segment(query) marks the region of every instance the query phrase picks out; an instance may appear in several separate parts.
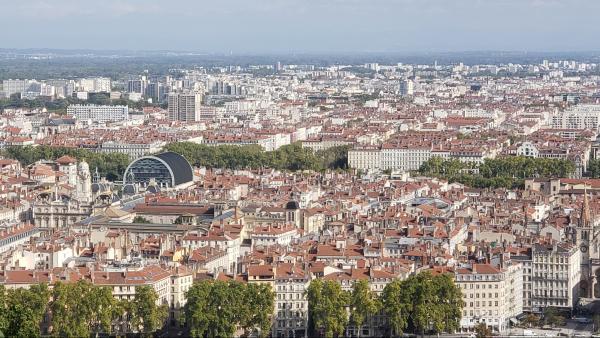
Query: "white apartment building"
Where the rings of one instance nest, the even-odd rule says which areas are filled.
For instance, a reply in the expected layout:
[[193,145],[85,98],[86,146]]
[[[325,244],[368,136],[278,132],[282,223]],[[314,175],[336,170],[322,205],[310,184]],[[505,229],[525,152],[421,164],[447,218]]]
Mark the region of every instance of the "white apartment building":
[[455,282],[462,289],[464,305],[460,324],[462,332],[473,331],[478,324],[483,323],[496,332],[504,332],[509,326],[509,320],[523,313],[522,290],[522,265],[517,263],[504,268],[497,268],[489,264],[474,264],[470,267],[457,269]]
[[13,79],[3,80],[3,90],[5,94],[5,96],[9,97],[14,94],[21,93],[23,93],[28,86],[30,80]]
[[3,228],[0,232],[0,254],[12,250],[18,246],[29,242],[32,236],[37,236],[39,232],[39,229],[30,224],[26,225],[16,224],[14,226],[10,227]]
[[103,92],[110,93],[111,89],[111,78],[98,77],[96,78],[84,78],[79,80],[78,85],[78,89],[81,91],[90,92],[94,93],[95,92]]
[[118,105],[114,106],[102,105],[70,105],[67,109],[67,114],[73,116],[79,120],[91,120],[94,122],[98,122],[102,123],[129,120],[129,111],[128,106]]
[[380,158],[381,150],[377,147],[365,147],[361,148],[350,149],[348,153],[348,163],[350,167],[360,170],[370,170],[379,169],[381,160]]
[[581,279],[581,252],[578,247],[564,243],[559,244],[547,245],[535,244],[532,249],[532,271],[531,275],[532,281],[532,306],[531,308],[533,312],[542,312],[547,307],[553,307],[569,309],[573,308],[577,303],[579,296],[578,292],[579,288],[578,284]]
[[600,105],[584,104],[586,105],[578,105],[561,112],[556,113],[552,118],[552,127],[558,129],[591,129],[597,131],[600,124]]
[[143,156],[160,152],[163,146],[167,143],[163,141],[158,141],[143,143],[132,143],[121,141],[106,141],[101,144],[100,152],[109,153],[122,153],[128,155],[131,159],[135,159]]
[[418,170],[422,163],[428,160],[432,157],[431,147],[388,147],[384,146],[381,151],[380,159],[381,163],[380,168],[384,170],[388,169],[408,171],[413,170]]
[[202,94],[197,92],[189,91],[183,92],[173,92],[168,94],[168,115],[170,120],[175,121],[194,122],[200,120],[202,99]]
[[349,150],[348,155],[348,163],[351,168],[363,170],[373,169],[386,170],[386,169],[407,171],[418,170],[423,163],[435,156],[444,159],[456,159],[465,162],[483,163],[486,158],[494,158],[497,154],[498,149],[480,149],[476,150],[468,149],[433,149],[429,146],[409,146],[401,147],[394,145],[384,145],[380,149],[376,147],[359,147]]
[[191,287],[193,283],[193,272],[184,266],[179,266],[173,270],[171,275],[170,296],[169,304],[170,306],[169,317],[170,325],[176,325],[185,315],[183,311],[187,301],[186,293]]
[[308,322],[308,302],[306,298],[306,293],[310,280],[309,275],[298,265],[290,263],[282,263],[277,266],[275,270],[275,278],[273,288],[276,296],[275,303],[275,314],[273,320],[274,324],[272,330],[274,337],[301,337],[305,336]]
[[258,227],[254,227],[253,232],[251,236],[253,246],[268,246],[275,245],[288,246],[294,238],[298,237],[298,233],[296,227],[292,226],[273,227],[271,226],[260,226]]

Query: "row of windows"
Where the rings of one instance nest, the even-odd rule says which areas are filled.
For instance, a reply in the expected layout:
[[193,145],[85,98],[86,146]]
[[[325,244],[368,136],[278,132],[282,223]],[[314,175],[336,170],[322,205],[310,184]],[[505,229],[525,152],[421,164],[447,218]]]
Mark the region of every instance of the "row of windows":
[[[480,301],[482,302],[476,301],[474,302],[469,302],[469,307],[474,307],[472,306],[478,307],[480,306],[485,307],[486,305],[486,301]],[[488,301],[487,306],[498,306],[500,302],[496,301]],[[464,306],[466,307],[467,302],[464,302]]]
[[[474,293],[469,293],[468,295],[469,297],[467,298],[480,298],[480,294],[478,293],[472,294]],[[492,298],[492,295],[494,295],[494,298],[498,298],[498,294],[499,295],[497,292],[493,294],[492,293],[488,293],[487,296],[488,298]],[[486,298],[486,294],[484,293],[482,293],[481,296],[481,298]],[[500,294],[501,297],[504,295]]]
[[[485,316],[485,315],[489,316],[493,316],[497,317],[493,319],[494,322],[498,322],[498,317],[497,319],[498,314],[498,310],[482,310],[484,311],[476,310],[470,310],[468,313],[470,317],[477,316]],[[466,317],[467,315],[467,310],[463,310],[463,316]]]
[[498,289],[499,285],[498,283],[490,284],[470,283],[468,284],[459,284],[461,288],[466,289],[486,289],[486,288],[490,289],[495,288],[493,289]]
[[282,294],[278,293],[277,295],[277,299],[280,300],[284,300],[288,299],[290,300],[297,299],[295,300],[305,299],[301,293],[296,293],[294,294],[290,293],[286,294]]

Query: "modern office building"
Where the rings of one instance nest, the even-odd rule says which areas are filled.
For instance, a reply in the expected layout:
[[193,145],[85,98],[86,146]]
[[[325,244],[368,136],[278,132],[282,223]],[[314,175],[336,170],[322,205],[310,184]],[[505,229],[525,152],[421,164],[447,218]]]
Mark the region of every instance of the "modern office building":
[[90,120],[103,123],[110,122],[129,120],[129,113],[128,106],[118,105],[114,106],[100,105],[70,105],[67,109],[67,114],[71,115],[80,120]]
[[415,84],[414,86],[414,81],[410,79],[404,79],[400,81],[399,86],[399,92],[400,96],[410,96],[414,94],[414,90]]

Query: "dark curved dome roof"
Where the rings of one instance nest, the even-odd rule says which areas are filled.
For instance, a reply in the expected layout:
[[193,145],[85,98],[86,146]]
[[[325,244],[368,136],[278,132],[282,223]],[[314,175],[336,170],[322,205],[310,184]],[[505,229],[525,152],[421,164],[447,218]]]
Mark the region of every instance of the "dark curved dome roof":
[[168,184],[168,186],[176,186],[193,181],[193,169],[187,160],[182,156],[173,152],[165,152],[160,154],[145,156],[141,157],[131,162],[125,172],[123,180],[127,183],[138,183],[147,184],[153,179],[162,184]]
[[193,181],[193,170],[189,162],[181,155],[174,152],[165,152],[153,156],[164,161],[172,170],[175,182],[175,185],[177,185]]
[[287,203],[285,209],[291,210],[300,209],[299,204],[297,201],[290,201],[288,202]]

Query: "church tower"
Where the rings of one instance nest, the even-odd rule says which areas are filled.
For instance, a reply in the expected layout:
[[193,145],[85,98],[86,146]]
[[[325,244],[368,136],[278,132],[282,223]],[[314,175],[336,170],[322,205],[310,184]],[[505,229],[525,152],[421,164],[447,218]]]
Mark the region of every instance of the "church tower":
[[88,163],[84,159],[78,164],[77,173],[77,189],[76,191],[77,195],[77,199],[81,202],[89,203],[92,201],[91,180],[92,179]]

